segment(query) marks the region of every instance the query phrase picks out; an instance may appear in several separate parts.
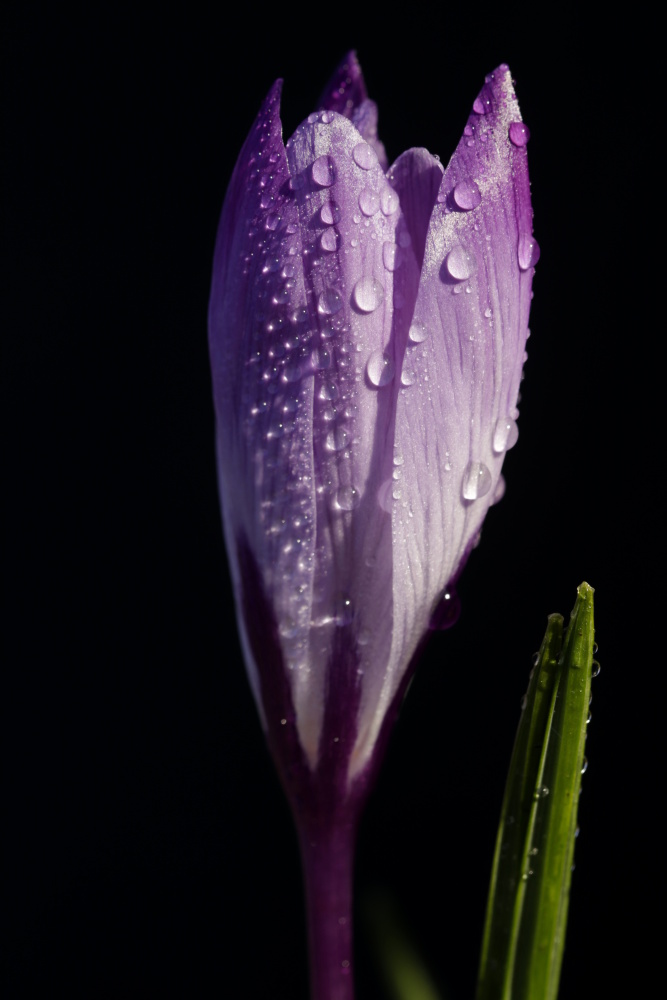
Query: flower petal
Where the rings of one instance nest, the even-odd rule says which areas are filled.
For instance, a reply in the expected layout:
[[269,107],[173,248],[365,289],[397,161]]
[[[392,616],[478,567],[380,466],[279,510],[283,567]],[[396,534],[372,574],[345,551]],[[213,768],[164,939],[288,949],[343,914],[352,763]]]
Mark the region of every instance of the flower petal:
[[243,615],[259,577],[273,608],[279,631],[280,655],[291,671],[293,697],[302,724],[301,743],[314,754],[321,720],[316,707],[299,713],[299,701],[308,696],[310,667],[307,657],[315,539],[315,515],[312,440],[312,378],[308,318],[297,208],[290,184],[279,116],[280,80],[270,91],[240,155],[225,200],[216,247],[209,315],[210,345],[216,413],[218,460],[226,542],[235,588],[242,639],[252,687],[266,727],[268,708],[260,693],[262,664],[257,662]]
[[336,112],[351,120],[363,138],[375,151],[383,169],[387,168],[387,159],[384,146],[377,136],[378,113],[377,105],[369,99],[361,68],[355,52],[351,50],[340,63],[320,98],[318,107],[328,112]]
[[509,126],[521,119],[508,68],[502,65],[487,81],[444,176],[428,228],[421,277],[412,322],[418,336],[410,340],[401,365],[410,372],[410,383],[399,392],[396,416],[396,448],[402,471],[400,498],[392,506],[393,558],[393,623],[392,648],[381,693],[365,689],[353,771],[361,768],[370,753],[384,716],[420,637],[427,628],[434,600],[459,571],[476,538],[499,481],[504,452],[515,437],[516,404],[524,355],[533,269],[519,256],[520,239],[531,239],[532,220],[525,146],[510,141]]

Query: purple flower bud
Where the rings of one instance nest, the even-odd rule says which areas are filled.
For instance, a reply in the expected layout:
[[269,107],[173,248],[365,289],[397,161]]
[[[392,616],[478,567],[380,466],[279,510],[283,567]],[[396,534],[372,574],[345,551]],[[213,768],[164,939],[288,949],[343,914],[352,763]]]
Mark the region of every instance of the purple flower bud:
[[525,129],[506,65],[488,76],[447,169],[425,149],[409,149],[389,168],[377,133],[377,107],[369,100],[356,57],[349,55],[323,95],[320,110],[308,116],[285,146],[279,116],[280,80],[272,87],[240,154],[226,197],[217,238],[209,316],[220,488],[225,534],[248,673],[265,730],[297,812],[322,810],[322,795],[331,805],[360,797],[377,759],[420,642],[449,583],[456,579],[479,533],[487,509],[502,490],[501,468],[505,452],[516,440],[517,397],[524,355],[534,264],[539,253],[532,231]]

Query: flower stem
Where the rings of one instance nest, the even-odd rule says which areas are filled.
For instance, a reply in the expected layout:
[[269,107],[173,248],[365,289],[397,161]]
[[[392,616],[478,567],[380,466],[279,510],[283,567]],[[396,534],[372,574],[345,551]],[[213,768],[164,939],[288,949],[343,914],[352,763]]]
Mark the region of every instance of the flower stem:
[[352,963],[352,878],[356,823],[348,821],[335,823],[328,829],[303,830],[300,840],[306,894],[310,963],[311,1000],[353,1000],[354,994]]

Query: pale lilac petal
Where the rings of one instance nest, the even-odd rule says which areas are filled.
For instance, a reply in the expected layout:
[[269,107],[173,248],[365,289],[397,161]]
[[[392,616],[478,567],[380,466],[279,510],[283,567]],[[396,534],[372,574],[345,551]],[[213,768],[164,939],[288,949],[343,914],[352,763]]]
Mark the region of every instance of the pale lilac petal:
[[324,684],[343,633],[355,659],[359,685],[369,666],[386,661],[390,639],[388,631],[376,626],[391,615],[391,518],[383,485],[391,481],[396,368],[404,349],[408,317],[393,308],[395,268],[387,265],[386,246],[395,247],[400,213],[396,198],[374,153],[348,118],[336,114],[329,121],[304,121],[287,145],[288,162],[298,204],[315,364],[313,403],[313,451],[317,488],[316,510],[315,587],[312,610],[311,661],[319,664]]
[[521,268],[518,249],[521,237],[530,237],[533,231],[525,147],[509,141],[509,124],[521,120],[508,68],[501,67],[489,77],[475,105],[485,113],[473,113],[443,179],[429,226],[413,321],[425,334],[415,343],[409,341],[403,363],[415,377],[399,394],[396,417],[396,446],[402,465],[401,492],[392,509],[394,595],[392,649],[379,698],[375,692],[363,693],[358,751],[360,763],[372,746],[384,714],[441,592],[458,571],[471,547],[498,486],[505,447],[515,437],[514,419],[526,337],[533,268]]

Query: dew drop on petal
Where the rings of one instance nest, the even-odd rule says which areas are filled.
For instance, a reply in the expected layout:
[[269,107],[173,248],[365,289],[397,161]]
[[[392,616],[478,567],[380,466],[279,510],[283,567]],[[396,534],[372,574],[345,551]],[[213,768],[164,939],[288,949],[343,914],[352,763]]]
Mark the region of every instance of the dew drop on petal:
[[327,434],[325,441],[325,447],[327,451],[334,452],[340,451],[347,447],[350,442],[350,434],[344,427],[336,427]]
[[321,187],[329,187],[335,182],[336,176],[335,164],[332,158],[327,155],[322,155],[315,160],[311,167],[311,175],[314,182]]
[[388,186],[383,189],[380,197],[381,209],[382,213],[386,216],[390,216],[396,212],[399,206],[399,196],[393,188]]
[[339,291],[333,287],[328,287],[320,295],[318,299],[318,312],[323,315],[332,315],[340,311],[343,305],[342,297]]
[[363,188],[359,195],[358,201],[359,207],[363,214],[369,217],[375,214],[378,210],[380,206],[380,196],[370,188]]
[[373,277],[362,277],[356,284],[353,293],[353,300],[358,309],[365,313],[373,312],[382,302],[384,298],[384,290],[382,284]]
[[465,211],[469,211],[478,206],[481,202],[481,195],[478,185],[473,181],[468,181],[464,180],[456,184],[453,193],[453,200],[458,208]]
[[320,121],[324,124],[330,124],[333,120],[335,116],[334,112],[326,110],[321,113],[320,117]]
[[535,239],[530,235],[525,233],[520,235],[518,245],[518,259],[520,270],[525,271],[536,265],[540,257],[540,250],[539,245]]
[[429,335],[429,331],[427,327],[423,322],[414,320],[409,329],[409,339],[416,344],[421,343],[427,339]]
[[398,269],[402,261],[401,249],[395,244],[391,242],[385,242],[383,245],[382,257],[384,266],[388,271],[393,272]]
[[395,368],[393,360],[381,351],[377,350],[370,355],[367,364],[367,373],[369,380],[373,386],[380,388],[390,383],[394,379]]
[[336,494],[336,503],[339,509],[346,511],[350,511],[357,507],[361,499],[361,495],[358,489],[351,485],[340,487]]
[[515,121],[509,125],[509,138],[513,145],[520,147],[525,146],[528,142],[530,138],[530,130],[523,122]]
[[363,170],[370,170],[378,161],[378,156],[374,149],[366,142],[361,142],[354,147],[352,151],[352,156],[356,164]]
[[317,370],[325,370],[330,368],[332,364],[332,353],[327,347],[319,347],[312,352],[311,359],[313,368]]
[[495,426],[493,437],[493,449],[495,453],[499,454],[510,449],[515,445],[518,438],[518,426],[515,420],[509,417],[505,417],[498,420]]
[[327,201],[322,207],[320,211],[320,218],[322,223],[326,225],[332,225],[340,221],[341,215],[341,211],[338,205],[332,201]]
[[401,384],[406,387],[413,385],[416,379],[414,371],[408,368],[403,368],[401,376]]
[[456,281],[464,281],[476,272],[476,261],[474,255],[466,251],[462,246],[458,245],[448,252],[446,259],[446,269],[450,276]]
[[320,238],[320,245],[321,249],[327,252],[332,252],[337,249],[339,242],[339,236],[335,229],[327,229],[322,234]]
[[482,497],[488,493],[492,484],[492,479],[490,471],[484,463],[478,462],[469,462],[465,469],[462,482],[462,494],[464,499],[472,501]]
[[484,101],[481,96],[476,97],[473,103],[473,111],[477,114],[481,115],[485,115],[487,111],[486,105]]
[[494,491],[492,500],[492,504],[496,504],[502,499],[505,494],[506,490],[506,483],[504,477],[500,475]]
[[339,393],[337,383],[331,380],[323,382],[319,391],[319,397],[321,400],[330,401],[337,399]]

